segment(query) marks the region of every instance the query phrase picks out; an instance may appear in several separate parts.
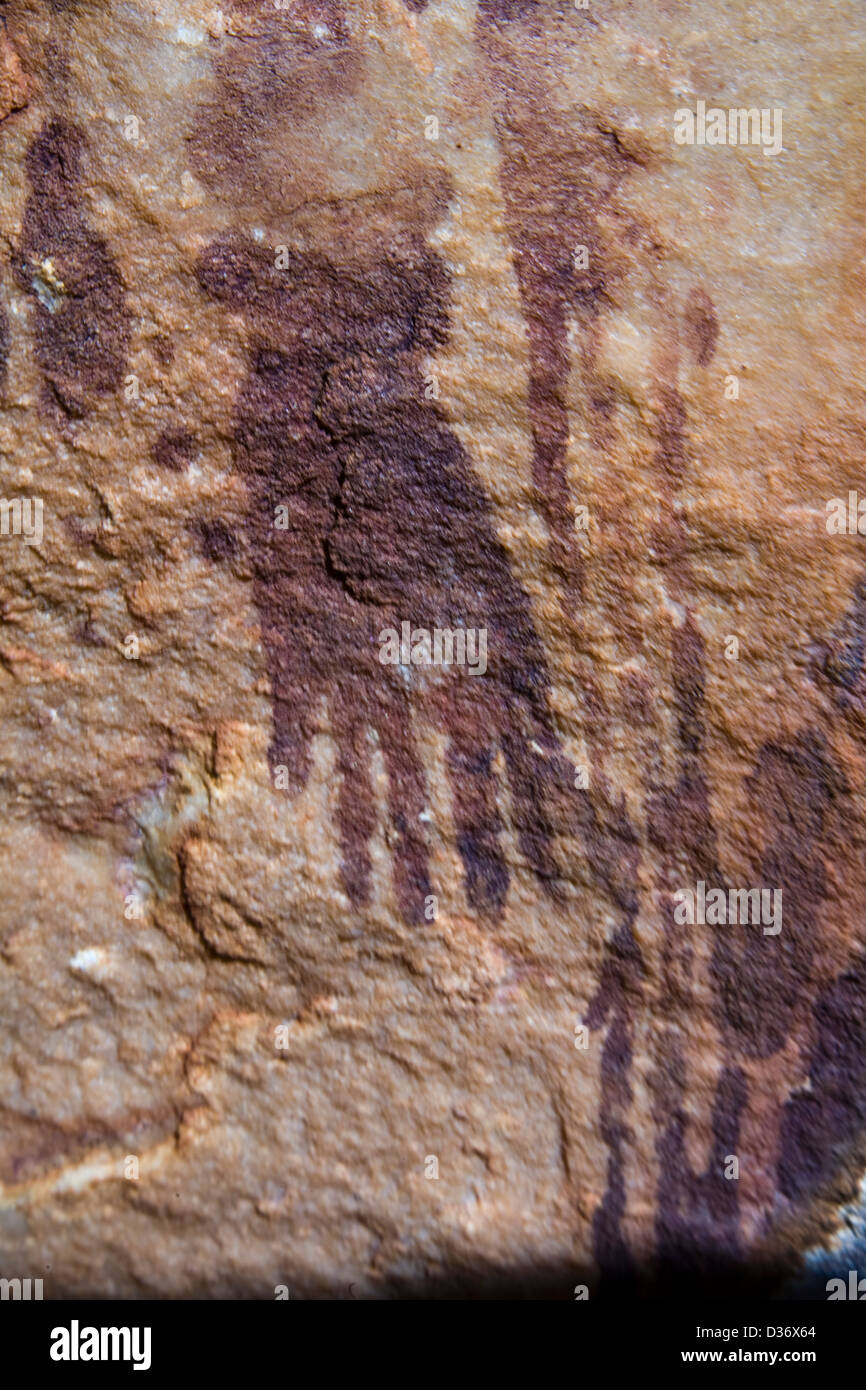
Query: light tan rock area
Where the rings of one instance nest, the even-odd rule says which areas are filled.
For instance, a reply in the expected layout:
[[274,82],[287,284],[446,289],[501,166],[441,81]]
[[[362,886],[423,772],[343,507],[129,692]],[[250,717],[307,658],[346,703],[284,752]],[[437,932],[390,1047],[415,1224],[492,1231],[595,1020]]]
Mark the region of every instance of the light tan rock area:
[[699,1286],[774,1287],[833,1234],[866,1164],[866,646],[864,320],[864,13],[856,1],[472,0],[9,0],[0,7],[0,885],[0,1275],[44,1277],[46,1298],[302,1298],[553,1297]]

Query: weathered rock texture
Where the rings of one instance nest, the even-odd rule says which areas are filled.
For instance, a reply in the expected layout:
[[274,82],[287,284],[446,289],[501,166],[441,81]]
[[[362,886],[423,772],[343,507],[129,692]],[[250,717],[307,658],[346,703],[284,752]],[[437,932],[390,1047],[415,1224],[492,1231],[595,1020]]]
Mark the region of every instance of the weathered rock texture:
[[[0,537],[0,690],[2,697],[0,1273],[45,1277],[47,1296],[306,1296],[603,1290],[607,1281],[784,1276],[854,1195],[866,1155],[865,571],[861,536],[827,533],[826,502],[864,485],[862,12],[858,4],[525,0],[236,0],[6,0],[0,37],[2,497],[43,502],[44,535]],[[676,144],[673,113],[698,103],[783,110],[784,149]],[[487,630],[488,671],[381,663],[378,634],[402,624]],[[782,929],[678,923],[674,894],[697,886],[782,890]]]

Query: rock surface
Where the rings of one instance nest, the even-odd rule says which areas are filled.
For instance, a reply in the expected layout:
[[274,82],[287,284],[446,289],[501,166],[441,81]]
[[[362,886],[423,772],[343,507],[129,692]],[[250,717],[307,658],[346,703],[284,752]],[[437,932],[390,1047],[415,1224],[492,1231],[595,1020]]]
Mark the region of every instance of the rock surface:
[[[563,1297],[633,1278],[660,1292],[679,1278],[782,1278],[834,1230],[866,1161],[865,574],[858,524],[833,531],[826,504],[863,486],[863,16],[853,0],[838,5],[568,0],[235,0],[6,0],[0,32],[0,385],[0,451],[4,525],[0,601],[2,900],[0,907],[0,1274],[45,1277],[47,1297],[303,1297],[369,1298],[497,1291]],[[677,144],[675,112],[699,104],[783,112],[783,146]],[[383,631],[484,630],[487,668],[380,660]],[[682,923],[682,891],[780,892],[781,922]]]

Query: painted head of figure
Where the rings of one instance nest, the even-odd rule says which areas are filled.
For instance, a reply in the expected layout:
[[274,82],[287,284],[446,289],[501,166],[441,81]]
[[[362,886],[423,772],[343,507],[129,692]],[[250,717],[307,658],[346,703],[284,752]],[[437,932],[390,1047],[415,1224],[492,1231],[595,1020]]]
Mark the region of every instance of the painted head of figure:
[[379,3],[344,4],[342,0],[294,0],[283,9],[269,0],[235,0],[229,7],[224,33],[214,40],[214,87],[198,109],[189,136],[191,168],[208,187],[229,197],[236,214],[247,214],[267,230],[284,232],[290,222],[326,225],[336,220],[345,234],[381,236],[385,223],[423,231],[441,215],[449,188],[444,169],[406,97],[406,85],[419,77],[406,53],[406,82],[395,80],[392,54],[384,53],[381,38],[397,44],[391,7],[383,9],[384,24],[374,27]]

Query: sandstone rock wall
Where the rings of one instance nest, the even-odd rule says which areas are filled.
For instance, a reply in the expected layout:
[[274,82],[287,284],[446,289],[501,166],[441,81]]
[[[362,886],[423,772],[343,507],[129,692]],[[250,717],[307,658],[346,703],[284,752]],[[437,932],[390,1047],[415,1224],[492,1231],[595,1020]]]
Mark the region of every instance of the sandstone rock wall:
[[[779,1275],[831,1232],[862,1171],[866,1112],[863,804],[866,593],[855,493],[863,485],[863,25],[858,5],[550,0],[235,0],[7,0],[0,35],[0,482],[9,532],[1,537],[0,1272],[45,1276],[48,1297],[228,1296],[375,1297],[495,1290],[571,1297],[573,1284]],[[677,143],[676,112],[707,107],[781,112],[781,145]],[[382,662],[382,632],[485,632],[485,671],[410,659]],[[761,922],[684,923],[678,908],[699,883],[724,895],[763,888],[781,894],[781,930]]]

